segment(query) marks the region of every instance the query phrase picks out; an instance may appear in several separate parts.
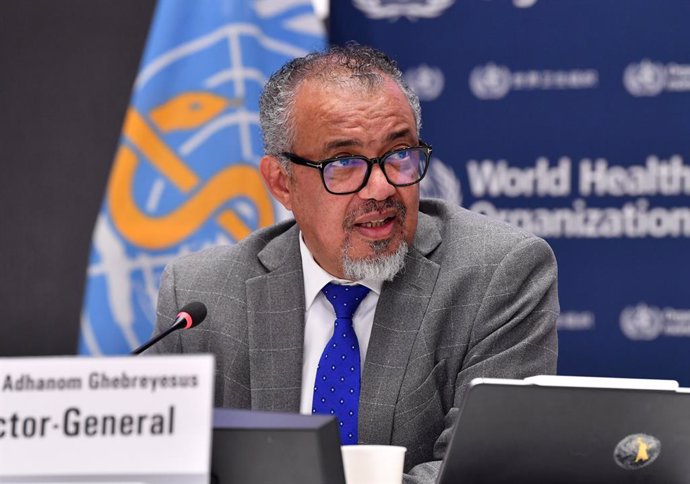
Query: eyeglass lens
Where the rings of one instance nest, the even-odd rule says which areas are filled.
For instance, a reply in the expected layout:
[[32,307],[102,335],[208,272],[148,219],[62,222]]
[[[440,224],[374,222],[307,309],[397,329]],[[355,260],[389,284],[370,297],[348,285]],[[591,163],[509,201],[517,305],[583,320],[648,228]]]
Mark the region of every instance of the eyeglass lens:
[[[420,180],[426,169],[427,159],[426,151],[421,146],[399,150],[389,153],[383,160],[383,170],[389,181],[395,185],[403,185],[412,184]],[[358,190],[362,185],[367,174],[368,164],[366,160],[360,157],[338,159],[325,165],[323,171],[324,180],[328,189],[335,193],[344,193]]]

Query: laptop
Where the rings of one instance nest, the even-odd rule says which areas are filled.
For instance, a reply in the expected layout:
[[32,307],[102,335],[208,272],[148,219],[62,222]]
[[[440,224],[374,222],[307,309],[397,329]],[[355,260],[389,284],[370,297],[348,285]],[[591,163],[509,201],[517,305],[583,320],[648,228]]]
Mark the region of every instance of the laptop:
[[633,483],[690,484],[690,389],[679,388],[676,381],[569,377],[553,377],[534,377],[523,380],[481,379],[473,380],[457,421],[437,480],[437,484],[550,484],[604,484]]

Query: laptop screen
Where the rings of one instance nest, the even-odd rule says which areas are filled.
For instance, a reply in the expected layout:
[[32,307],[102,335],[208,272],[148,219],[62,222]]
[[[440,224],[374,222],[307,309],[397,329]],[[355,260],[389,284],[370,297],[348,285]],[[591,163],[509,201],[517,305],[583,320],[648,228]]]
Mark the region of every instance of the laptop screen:
[[627,385],[592,385],[589,378],[582,385],[572,379],[557,377],[545,386],[529,380],[489,380],[473,381],[455,427],[438,479],[438,484],[477,483],[508,484],[531,483],[586,484],[649,483],[679,484],[690,482],[690,393],[685,389],[677,389],[677,382],[659,381],[651,385],[646,381],[627,380]]

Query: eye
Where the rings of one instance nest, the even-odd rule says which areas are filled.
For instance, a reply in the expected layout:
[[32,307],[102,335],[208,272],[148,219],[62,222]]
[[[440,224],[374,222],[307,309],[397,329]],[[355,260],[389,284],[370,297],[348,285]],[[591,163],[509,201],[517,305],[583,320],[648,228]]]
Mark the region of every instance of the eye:
[[409,157],[410,156],[410,152],[409,148],[400,148],[390,155],[393,159],[399,160],[403,160]]
[[361,164],[361,160],[354,158],[349,158],[345,157],[343,158],[339,158],[331,163],[332,167],[336,168],[346,168]]

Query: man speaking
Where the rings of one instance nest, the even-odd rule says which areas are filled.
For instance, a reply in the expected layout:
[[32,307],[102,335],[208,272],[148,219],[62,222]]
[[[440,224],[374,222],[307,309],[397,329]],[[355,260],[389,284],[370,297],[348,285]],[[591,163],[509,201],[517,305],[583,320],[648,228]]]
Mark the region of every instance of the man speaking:
[[556,321],[558,313],[556,265],[552,251],[543,240],[512,227],[437,200],[419,200],[419,183],[428,169],[432,148],[419,138],[421,119],[419,99],[404,81],[394,62],[376,49],[351,44],[290,61],[269,79],[259,102],[265,152],[259,168],[274,197],[293,214],[295,219],[258,231],[234,246],[213,248],[178,259],[165,269],[159,296],[157,332],[169,326],[181,306],[197,299],[208,307],[207,323],[193,331],[179,332],[153,348],[158,352],[213,352],[217,357],[215,405],[260,410],[333,414],[339,420],[343,444],[393,444],[407,447],[405,483],[434,482],[458,407],[471,380],[476,377],[518,378],[555,372],[557,355]]

